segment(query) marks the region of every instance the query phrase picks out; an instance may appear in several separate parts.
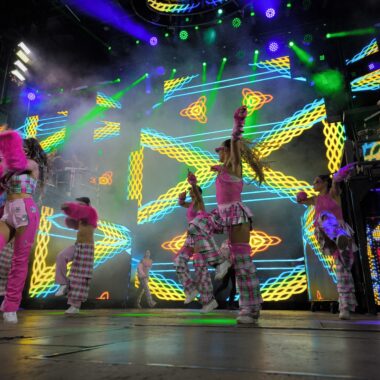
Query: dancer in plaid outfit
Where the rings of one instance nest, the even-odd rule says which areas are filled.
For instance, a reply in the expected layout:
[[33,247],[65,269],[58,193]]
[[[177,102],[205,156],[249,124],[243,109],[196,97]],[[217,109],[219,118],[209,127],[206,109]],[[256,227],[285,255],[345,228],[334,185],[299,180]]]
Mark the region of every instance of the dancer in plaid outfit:
[[[94,232],[97,227],[98,216],[96,210],[91,206],[89,197],[76,198],[76,202],[68,202],[63,204],[62,209],[67,216],[65,221],[67,226],[78,231],[75,245],[69,247],[58,254],[56,261],[56,282],[60,287],[55,295],[60,296],[67,294],[70,307],[64,312],[68,315],[78,314],[82,303],[87,300],[89,291],[89,284],[93,274],[94,252]],[[69,278],[67,278],[67,266],[68,262],[72,262]]]
[[141,309],[141,301],[144,294],[146,295],[146,298],[150,307],[152,308],[156,306],[156,302],[152,298],[151,293],[149,287],[149,273],[153,263],[151,258],[151,254],[148,249],[145,253],[143,258],[138,265],[137,270],[137,274],[139,281],[140,286],[139,289],[139,293],[137,299],[137,307]]
[[5,322],[17,323],[17,313],[21,300],[28,269],[29,256],[32,248],[39,223],[39,215],[37,207],[32,197],[38,184],[42,187],[44,183],[44,179],[47,166],[47,159],[46,155],[36,139],[32,138],[27,139],[23,142],[17,132],[9,130],[0,133],[0,154],[2,158],[0,165],[0,174],[2,187],[7,191],[7,197],[3,215],[0,222],[0,253],[13,238],[13,252],[9,270],[10,251],[7,260],[2,261],[2,277],[7,275],[5,295],[1,308]]
[[241,198],[243,187],[243,160],[252,170],[260,183],[264,180],[263,166],[259,159],[256,151],[249,146],[249,141],[242,139],[243,129],[247,112],[246,106],[242,106],[234,112],[234,125],[231,139],[226,140],[216,151],[219,155],[219,159],[222,165],[210,168],[218,173],[216,181],[216,197],[218,208],[212,211],[217,232],[229,233],[231,261],[235,269],[237,286],[240,294],[239,303],[239,313],[237,319],[237,323],[256,323],[259,317],[262,300],[256,268],[251,258],[250,235],[252,227],[252,213],[249,208],[242,203]]
[[[216,279],[222,279],[231,265],[230,262],[220,255],[219,250],[213,237],[213,233],[215,228],[212,217],[205,210],[201,189],[197,184],[197,180],[194,174],[188,171],[188,181],[191,186],[189,193],[192,201],[190,203],[185,201],[186,197],[186,192],[179,194],[179,205],[187,209],[186,216],[189,224],[186,241],[176,257],[174,262],[178,278],[184,288],[186,298],[184,303],[188,305],[200,293],[200,302],[203,306],[201,312],[208,313],[219,306],[214,297],[212,284],[208,266],[216,267]],[[191,278],[188,263],[192,256],[195,270],[195,281]]]
[[314,179],[313,188],[320,194],[309,198],[305,192],[297,193],[297,202],[301,204],[311,205],[315,207],[315,234],[321,249],[327,255],[332,255],[336,266],[337,286],[339,297],[339,318],[343,320],[350,319],[350,312],[354,312],[357,305],[355,294],[355,289],[351,271],[354,260],[354,252],[357,248],[353,240],[353,230],[343,219],[340,197],[340,190],[339,183],[349,176],[353,168],[354,164],[350,164],[340,169],[334,176],[332,180],[329,175],[320,175]]

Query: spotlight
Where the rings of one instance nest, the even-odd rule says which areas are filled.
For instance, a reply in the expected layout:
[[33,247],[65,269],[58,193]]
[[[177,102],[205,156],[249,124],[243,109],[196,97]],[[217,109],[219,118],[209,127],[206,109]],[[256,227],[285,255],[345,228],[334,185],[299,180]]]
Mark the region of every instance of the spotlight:
[[222,60],[224,61],[222,62],[224,62],[228,61],[227,60],[226,56],[225,58],[224,56]]
[[278,51],[279,47],[278,43],[274,41],[272,41],[271,43],[270,41],[268,48],[270,52],[274,52]]
[[223,9],[218,9],[218,12],[217,10],[218,15],[222,15],[223,13]]
[[255,55],[258,55],[259,54],[259,50],[257,48],[254,52]]
[[374,63],[370,63],[368,66],[368,69],[372,71],[373,70],[375,69],[375,64]]
[[181,30],[179,34],[179,38],[182,40],[187,40],[189,36],[188,32],[185,30]]
[[265,13],[266,17],[269,18],[273,18],[275,16],[276,12],[274,8],[268,8]]
[[208,64],[205,62],[203,62],[202,65],[205,66]]
[[17,51],[16,55],[26,64],[30,61],[29,57],[21,50],[18,50],[20,51]]
[[140,44],[140,40],[136,40],[136,44],[139,45]]
[[242,22],[240,18],[239,17],[235,17],[232,21],[232,26],[235,28],[239,28],[241,26]]
[[149,42],[151,46],[156,46],[158,44],[158,40],[156,36],[152,36],[149,41]]
[[12,70],[11,73],[12,74],[22,82],[26,80],[26,78],[16,69],[17,70]]
[[28,56],[31,53],[30,49],[22,42],[21,42],[16,46],[20,47]]
[[36,98],[36,94],[33,92],[28,92],[27,97],[28,100],[30,101],[34,101]]
[[19,60],[18,60],[14,62],[15,67],[16,66],[24,72],[26,72],[28,70],[26,66]]
[[255,12],[253,11],[251,11],[250,14],[251,17],[254,17],[255,16]]
[[293,41],[289,41],[289,45],[288,43],[289,47],[293,47],[294,46],[294,42]]

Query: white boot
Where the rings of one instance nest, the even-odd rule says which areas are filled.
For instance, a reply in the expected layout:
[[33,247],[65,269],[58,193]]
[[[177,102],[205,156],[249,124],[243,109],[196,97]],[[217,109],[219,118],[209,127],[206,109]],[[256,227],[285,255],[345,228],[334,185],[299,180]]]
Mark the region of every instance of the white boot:
[[339,314],[339,318],[342,320],[347,320],[351,319],[350,312],[348,310],[344,309],[342,310],[341,310]]
[[201,312],[202,313],[208,313],[217,308],[218,306],[218,304],[216,300],[214,299],[207,304],[202,307]]
[[74,315],[79,314],[80,310],[80,309],[71,305],[65,312],[66,315]]
[[58,297],[66,295],[67,291],[67,285],[60,285],[59,289],[58,290],[55,294],[56,297]]
[[14,323],[14,324],[18,323],[17,313],[15,312],[3,312],[3,318],[5,323]]

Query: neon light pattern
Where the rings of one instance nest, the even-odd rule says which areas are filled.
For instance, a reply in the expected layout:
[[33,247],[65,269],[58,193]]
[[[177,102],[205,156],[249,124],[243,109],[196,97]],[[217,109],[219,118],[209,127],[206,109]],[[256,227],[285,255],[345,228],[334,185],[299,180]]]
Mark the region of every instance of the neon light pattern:
[[182,13],[189,13],[201,6],[201,1],[184,0],[186,1],[174,1],[168,0],[164,1],[160,0],[147,0],[148,6],[154,10],[161,13],[175,13],[179,14]]
[[328,123],[324,119],[322,122],[324,127],[323,129],[323,133],[325,137],[325,141],[324,141],[326,148],[326,157],[328,161],[328,168],[330,173],[334,173],[339,170],[342,160],[344,148],[345,139],[345,130],[343,124],[339,122],[337,123]]
[[273,126],[270,130],[266,132],[259,138],[255,140],[261,153],[262,157],[268,157],[273,151],[277,150],[282,146],[288,143],[296,137],[300,136],[304,131],[312,128],[317,123],[323,120],[326,116],[326,111],[323,99],[319,100],[316,100],[311,103],[304,106],[304,108],[296,112],[291,116],[287,118],[283,121]]
[[302,219],[302,231],[304,244],[308,244],[334,282],[337,283],[336,268],[334,260],[332,255],[327,255],[323,253],[320,249],[319,244],[314,234],[315,229],[314,224],[314,220],[315,212],[314,207],[308,207]]
[[129,167],[128,188],[128,192],[127,200],[137,200],[138,207],[141,207],[142,201],[143,178],[144,158],[144,148],[142,148],[137,151],[131,152],[129,159]]
[[351,88],[353,92],[368,91],[375,91],[380,89],[380,69],[374,71],[357,78],[352,81],[351,82]]
[[89,181],[90,183],[95,185],[97,184],[103,186],[111,186],[113,182],[113,172],[111,171],[105,171],[99,178],[93,177],[91,177]]
[[101,92],[97,92],[96,100],[96,104],[101,107],[107,108],[111,108],[122,109],[122,106],[120,102],[112,97],[105,94]]
[[206,103],[207,99],[206,96],[201,96],[198,100],[192,103],[187,107],[186,108],[181,110],[180,113],[181,116],[200,123],[203,124],[207,123],[208,120],[206,114],[207,116],[207,108]]
[[[289,299],[294,295],[303,293],[307,288],[306,274],[304,265],[299,265],[286,271],[282,272],[276,277],[268,278],[264,283],[260,284],[262,295],[264,301],[281,301]],[[174,280],[166,278],[161,274],[151,270],[149,281],[149,288],[152,294],[159,299],[169,301],[184,301],[185,297],[182,286],[175,282]],[[135,276],[134,286],[138,289],[139,285],[138,275]]]
[[23,138],[33,137],[39,139],[41,145],[45,152],[50,153],[57,149],[61,145],[63,144],[66,136],[66,124],[68,115],[68,111],[59,111],[57,116],[41,118],[41,117],[37,115],[31,116],[26,118],[24,124],[16,129],[22,134]]
[[[250,245],[252,249],[251,256],[255,255],[257,253],[266,251],[269,247],[278,245],[282,242],[281,238],[275,236],[271,236],[262,231],[256,230],[250,231]],[[183,233],[183,234],[176,236],[171,240],[163,243],[161,245],[162,248],[171,252],[176,255],[182,247],[186,239],[187,233]]]
[[[45,262],[48,255],[48,247],[51,237],[51,230],[53,225],[64,233],[64,235],[54,234],[55,237],[59,237],[75,241],[75,236],[68,237],[69,233],[73,234],[73,232],[63,225],[64,214],[54,214],[54,209],[49,207],[43,206],[41,210],[41,216],[39,228],[36,241],[35,256],[33,263],[29,294],[31,298],[38,297],[45,297],[55,292],[58,286],[54,284],[55,270],[55,264],[49,265]],[[94,268],[95,269],[114,257],[119,254],[126,253],[130,254],[132,242],[130,231],[124,226],[100,220],[95,235],[96,240],[95,243]]]
[[379,219],[375,220],[368,220],[366,224],[367,246],[367,251],[373,288],[375,300],[376,305],[380,305],[380,226]]
[[273,100],[273,96],[268,94],[264,94],[258,91],[252,91],[251,89],[247,88],[243,88],[242,93],[243,99],[242,104],[247,106],[247,115],[248,117],[252,115],[255,111],[260,109],[266,104],[272,101]]
[[110,293],[107,291],[105,291],[101,293],[99,297],[95,298],[98,300],[108,300],[112,299],[110,297]]
[[175,91],[177,91],[189,83],[195,78],[199,76],[198,74],[196,75],[188,76],[164,81],[164,102],[168,101],[171,98]]
[[37,134],[37,129],[39,120],[39,116],[37,115],[33,116],[31,116],[26,118],[24,136],[24,138],[36,138]]
[[380,142],[376,141],[374,142],[368,143],[364,143],[362,146],[363,157],[365,161],[379,160],[380,162]]
[[[216,155],[208,152],[187,142],[182,141],[151,129],[142,129],[141,134],[141,146],[151,149],[196,169],[195,173],[202,188],[207,188],[214,182],[215,174],[209,170],[210,166],[218,164]],[[316,123],[324,119],[326,115],[323,100],[316,100],[282,122],[275,124],[269,131],[265,131],[260,138],[254,140],[259,142],[258,147],[262,156],[267,157],[273,152],[300,135],[306,130],[310,129]],[[157,222],[173,211],[177,206],[177,195],[188,187],[185,179],[156,199],[143,205],[138,209],[138,224],[143,224],[149,222]],[[294,197],[300,189],[310,188],[310,184],[269,168],[266,170],[267,178],[266,182],[262,187],[271,192],[284,195],[294,202]],[[251,182],[255,177],[251,168],[244,164],[245,181]]]
[[279,57],[274,59],[262,61],[256,63],[248,64],[251,66],[266,70],[266,71],[271,72],[275,72],[282,75],[290,76],[290,57],[288,56],[282,56],[284,57]]
[[102,141],[108,139],[120,136],[120,122],[103,121],[98,123],[100,124],[104,124],[104,126],[100,128],[95,129],[93,135],[93,141],[96,142]]
[[358,61],[368,56],[376,53],[379,52],[379,46],[378,46],[376,38],[375,38],[370,41],[370,43],[363,47],[361,51],[354,56],[354,57],[350,59],[346,59],[346,64],[348,65]]
[[283,301],[288,299],[294,295],[304,293],[307,289],[307,283],[305,267],[304,265],[299,265],[292,268],[285,272],[282,272],[279,276],[275,277],[268,278],[264,283],[260,284],[261,293],[264,301]]

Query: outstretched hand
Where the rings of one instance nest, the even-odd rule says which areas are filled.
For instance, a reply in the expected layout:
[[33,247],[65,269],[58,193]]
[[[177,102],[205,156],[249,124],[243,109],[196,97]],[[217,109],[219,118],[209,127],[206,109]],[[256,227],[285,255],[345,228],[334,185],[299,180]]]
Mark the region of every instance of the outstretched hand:
[[194,173],[192,173],[189,169],[188,172],[187,179],[189,184],[192,185],[196,185],[197,183],[197,179]]
[[246,117],[247,117],[247,108],[244,104],[243,106],[241,106],[237,109],[236,109],[234,113],[234,117],[235,123],[237,123],[240,125],[244,125]]

